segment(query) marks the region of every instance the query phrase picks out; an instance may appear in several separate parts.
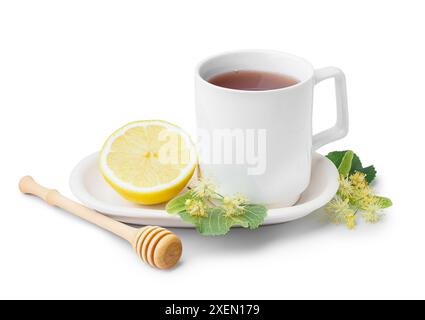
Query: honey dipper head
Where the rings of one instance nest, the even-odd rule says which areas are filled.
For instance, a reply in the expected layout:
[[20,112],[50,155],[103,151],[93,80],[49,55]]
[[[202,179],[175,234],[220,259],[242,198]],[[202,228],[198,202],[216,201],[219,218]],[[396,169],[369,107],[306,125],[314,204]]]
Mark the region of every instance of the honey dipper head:
[[182,243],[179,237],[170,231],[160,227],[153,227],[149,226],[139,230],[135,241],[133,245],[134,248],[141,259],[153,267],[161,269],[168,269],[174,267],[180,259],[182,254]]

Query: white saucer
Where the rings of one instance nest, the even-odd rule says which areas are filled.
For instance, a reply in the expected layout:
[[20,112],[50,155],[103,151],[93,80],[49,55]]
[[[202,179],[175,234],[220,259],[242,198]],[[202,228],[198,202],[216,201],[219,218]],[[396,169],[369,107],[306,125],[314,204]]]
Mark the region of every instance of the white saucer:
[[[142,206],[131,203],[125,200],[112,189],[103,178],[98,168],[98,153],[95,153],[82,160],[75,168],[72,173],[70,179],[70,186],[73,193],[82,203],[89,207],[123,222],[142,225],[158,225],[166,227],[193,227],[193,225],[188,224],[180,220],[178,216],[168,214],[164,209],[164,205],[146,206]],[[264,225],[281,223],[301,218],[320,208],[332,199],[338,188],[338,173],[336,168],[332,162],[316,152],[313,156],[312,173],[311,182],[307,189],[302,195],[298,202],[293,207],[277,208],[269,208],[267,217],[264,222]]]

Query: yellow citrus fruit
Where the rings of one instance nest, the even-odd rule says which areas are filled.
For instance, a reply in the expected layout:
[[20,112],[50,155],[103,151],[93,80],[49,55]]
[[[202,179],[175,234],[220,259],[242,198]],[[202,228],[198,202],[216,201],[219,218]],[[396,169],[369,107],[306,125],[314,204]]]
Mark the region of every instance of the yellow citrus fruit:
[[120,194],[127,200],[142,204],[155,204],[165,202],[176,196],[187,184],[193,175],[197,162],[195,148],[189,136],[180,128],[170,123],[159,120],[148,120],[130,123],[115,132],[107,139],[100,153],[100,169],[107,182]]

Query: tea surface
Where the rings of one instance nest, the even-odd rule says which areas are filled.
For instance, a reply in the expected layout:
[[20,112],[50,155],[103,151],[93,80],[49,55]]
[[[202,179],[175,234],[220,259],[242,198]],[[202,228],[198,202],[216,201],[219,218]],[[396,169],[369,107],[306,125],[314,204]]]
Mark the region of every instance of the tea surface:
[[300,81],[290,76],[279,73],[251,70],[236,70],[223,73],[214,76],[208,79],[208,82],[215,85],[226,88],[240,90],[257,91],[278,89],[288,87],[298,83]]

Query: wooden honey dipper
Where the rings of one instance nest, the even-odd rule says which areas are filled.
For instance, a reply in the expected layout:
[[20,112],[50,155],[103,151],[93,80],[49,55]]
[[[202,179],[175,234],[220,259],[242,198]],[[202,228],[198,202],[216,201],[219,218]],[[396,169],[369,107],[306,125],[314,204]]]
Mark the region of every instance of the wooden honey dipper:
[[182,243],[179,237],[170,231],[166,229],[156,226],[149,226],[139,229],[134,228],[105,216],[78,203],[62,195],[57,191],[46,188],[40,185],[30,176],[26,176],[21,179],[19,183],[19,188],[22,193],[35,195],[42,199],[51,205],[56,206],[115,234],[128,241],[142,260],[155,268],[162,269],[169,269],[176,265],[180,259],[182,252]]

